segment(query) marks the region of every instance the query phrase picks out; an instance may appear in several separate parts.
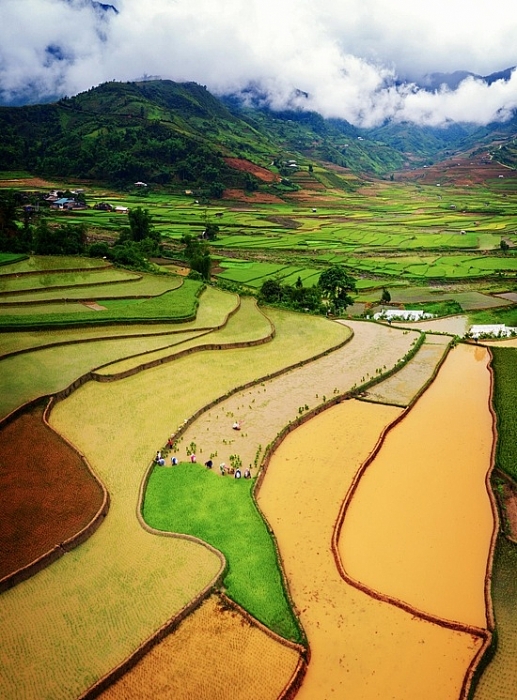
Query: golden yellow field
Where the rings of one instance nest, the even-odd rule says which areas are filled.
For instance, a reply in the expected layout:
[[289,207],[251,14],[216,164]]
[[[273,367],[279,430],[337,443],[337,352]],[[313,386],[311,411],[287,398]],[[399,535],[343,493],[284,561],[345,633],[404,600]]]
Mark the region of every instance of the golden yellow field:
[[250,624],[236,611],[226,608],[218,596],[213,595],[185,620],[175,632],[164,639],[129,672],[101,695],[102,700],[187,700],[226,700],[230,697],[235,700],[270,700],[277,697],[288,684],[296,670],[301,657],[295,649],[277,641],[256,626]]

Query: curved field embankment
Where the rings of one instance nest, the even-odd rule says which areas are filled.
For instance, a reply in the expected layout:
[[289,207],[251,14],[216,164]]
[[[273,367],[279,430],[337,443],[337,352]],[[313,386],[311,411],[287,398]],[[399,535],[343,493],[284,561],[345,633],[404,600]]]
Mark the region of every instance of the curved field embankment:
[[[22,274],[29,274],[38,275],[44,272],[55,272],[59,271],[68,272],[80,272],[100,270],[105,270],[108,268],[114,268],[112,264],[103,259],[85,257],[52,255],[46,256],[31,255],[18,262],[8,264],[1,267],[0,274],[5,277],[16,276]],[[0,188],[2,182],[0,179]]]
[[449,336],[426,334],[425,340],[415,356],[400,370],[385,380],[366,391],[361,398],[365,400],[405,407],[409,406],[421,390],[425,387],[426,383],[444,359],[449,348],[451,340]]
[[304,682],[296,698],[337,697],[366,700],[382,698],[432,700],[457,698],[465,670],[478,643],[475,637],[442,628],[373,598],[346,582],[339,573],[330,547],[336,521],[344,495],[384,429],[401,414],[402,409],[352,400],[334,407],[313,419],[289,435],[273,456],[258,500],[276,534],[293,598],[309,641],[311,656]]
[[71,343],[93,342],[101,340],[123,338],[132,338],[144,336],[175,334],[187,331],[194,331],[209,330],[222,327],[226,322],[230,314],[234,313],[239,305],[238,295],[222,292],[211,287],[207,287],[203,292],[195,320],[185,322],[180,324],[160,323],[149,325],[130,325],[130,332],[125,326],[117,326],[46,330],[34,329],[0,334],[0,359],[7,355],[39,348],[63,345]]
[[344,496],[384,430],[401,415],[401,409],[358,401],[348,401],[316,417],[289,435],[274,454],[259,496],[259,502],[275,532],[289,582],[291,593],[309,641],[312,656],[298,698],[339,696],[367,700],[389,697],[402,700],[412,697],[422,700],[456,700],[459,696],[466,672],[483,641],[479,636],[444,628],[374,598],[344,580],[339,574],[330,545]]
[[214,595],[202,603],[176,630],[153,649],[132,669],[100,696],[104,700],[166,700],[184,698],[227,700],[230,695],[233,700],[270,700],[278,698],[297,672],[300,658],[296,648],[280,643],[256,625],[249,622],[236,610],[226,605],[224,599]]
[[254,297],[244,297],[238,309],[238,314],[232,314],[221,328],[206,333],[192,334],[192,338],[186,338],[180,342],[170,344],[157,350],[135,355],[97,368],[93,377],[99,379],[103,377],[117,379],[137,370],[147,369],[161,363],[171,361],[185,354],[196,351],[220,349],[240,346],[249,346],[269,341],[273,337],[274,329],[270,321],[259,309]]
[[[138,353],[146,352],[171,343],[163,333],[163,324],[147,328],[160,328],[156,336],[150,332],[143,337],[132,333],[120,336],[111,328],[99,329],[95,332],[90,329],[87,341],[81,343],[82,333],[76,330],[44,332],[44,345],[39,349],[17,355],[12,354],[0,360],[0,416],[5,416],[24,402],[60,391],[81,376],[102,365]],[[176,343],[191,337],[192,331],[224,326],[230,316],[238,307],[238,296],[206,289],[206,298],[203,294],[197,321],[173,325],[175,333],[171,336]],[[33,331],[28,339],[22,332],[13,334],[14,338],[10,345],[21,353],[33,339],[36,343],[40,337],[40,331]],[[0,334],[0,340],[9,339],[10,334]],[[184,331],[183,339],[178,331]]]
[[[384,365],[389,369],[408,352],[417,335],[369,323],[348,321],[342,324],[345,328],[350,327],[354,332],[353,340],[335,351],[304,366],[233,395],[205,412],[183,433],[179,453],[181,458],[186,458],[182,450],[194,442],[200,458],[216,452],[218,462],[230,463],[230,455],[237,454],[241,459],[244,467],[250,465],[255,476],[258,463],[256,457],[277,435],[288,423],[336,395],[343,394],[368,378],[374,377],[376,370]],[[241,423],[241,431],[233,431],[232,426],[235,419]]]
[[300,329],[299,315],[276,311],[271,314],[277,333],[272,343],[251,348],[194,354],[114,383],[88,382],[55,406],[49,421],[87,456],[91,465],[112,496],[110,511],[102,526],[87,542],[43,571],[0,596],[0,624],[5,632],[0,656],[5,674],[0,681],[2,697],[10,698],[30,694],[35,686],[41,695],[58,699],[76,697],[147,643],[161,627],[174,621],[184,608],[216,583],[224,567],[221,557],[203,545],[182,538],[157,536],[142,529],[136,517],[137,497],[143,474],[142,470],[173,428],[209,402],[234,387],[308,358],[344,340],[346,330],[321,318],[306,318]]
[[129,284],[132,294],[136,293],[134,285],[140,283],[143,278],[143,274],[115,268],[109,267],[107,268],[96,268],[80,271],[62,271],[49,270],[38,275],[30,273],[8,276],[0,274],[0,294],[1,306],[15,304],[24,298],[26,302],[36,302],[47,295],[51,298],[57,295],[63,295],[64,289],[76,294],[87,289],[91,289],[93,293],[100,296],[107,285]]
[[106,505],[106,494],[78,453],[43,422],[44,405],[32,407],[12,420],[0,425],[0,486],[3,496],[3,503],[0,515],[0,590],[9,585],[11,577],[18,572],[14,579],[19,580],[23,570],[39,558],[50,554],[89,525]]
[[366,587],[432,617],[483,630],[488,627],[485,579],[495,525],[493,505],[487,489],[493,443],[492,417],[489,408],[491,386],[487,350],[462,345],[453,350],[440,370],[437,379],[398,425],[387,433],[380,450],[364,470],[343,514],[344,519],[339,539],[339,551],[346,574]]
[[[342,393],[359,383],[365,376],[374,376],[379,362],[385,362],[389,368],[404,356],[416,338],[414,334],[372,324],[359,322],[354,325],[355,335],[352,342],[328,355],[309,364],[231,396],[204,413],[183,433],[182,442],[188,447],[195,441],[199,460],[207,458],[215,451],[217,455],[216,463],[229,454],[238,454],[243,461],[244,466],[255,457],[260,448],[272,440],[279,431],[299,414],[298,410],[307,400],[314,406],[325,400],[323,390],[327,391],[330,398],[335,392]],[[158,478],[166,472],[156,467],[147,489],[147,493],[162,492],[163,488],[158,485]],[[242,420],[242,430],[238,432],[232,430],[232,423],[236,417]],[[230,569],[238,568],[233,561],[229,552]],[[167,499],[174,498],[172,493]]]

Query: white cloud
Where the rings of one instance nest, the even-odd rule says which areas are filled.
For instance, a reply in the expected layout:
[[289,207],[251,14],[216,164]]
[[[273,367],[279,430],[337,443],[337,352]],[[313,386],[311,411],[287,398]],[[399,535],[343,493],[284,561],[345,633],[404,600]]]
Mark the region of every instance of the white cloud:
[[[179,0],[154,0],[149,4],[136,0],[111,0],[120,13],[95,11],[90,0],[2,0],[2,22],[0,26],[0,89],[7,98],[35,92],[40,97],[75,93],[108,80],[134,80],[146,74],[181,81],[194,80],[217,92],[238,91],[252,82],[268,92],[273,107],[296,106],[313,109],[327,116],[342,117],[357,125],[370,126],[391,118],[436,124],[451,120],[467,120],[479,123],[505,118],[516,105],[517,79],[488,85],[470,79],[455,89],[430,93],[394,84],[397,76],[414,80],[425,73],[467,70],[483,75],[517,64],[517,52],[513,39],[517,32],[517,8],[512,0],[499,0],[496,10],[489,0],[464,5],[464,0],[436,0],[432,3],[409,3],[405,0],[317,0]],[[310,94],[307,100],[295,96],[296,88]]]

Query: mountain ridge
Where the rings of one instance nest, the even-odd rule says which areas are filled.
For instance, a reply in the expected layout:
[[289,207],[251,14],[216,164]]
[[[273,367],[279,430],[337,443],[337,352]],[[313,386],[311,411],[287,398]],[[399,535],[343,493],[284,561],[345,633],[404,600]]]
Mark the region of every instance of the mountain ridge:
[[[389,122],[374,129],[361,129],[339,119],[326,119],[315,112],[296,110],[273,111],[266,105],[258,107],[234,96],[216,97],[203,85],[154,79],[131,82],[108,82],[72,97],[63,98],[54,103],[16,107],[0,107],[0,170],[27,169],[41,174],[99,180],[125,186],[137,180],[173,185],[203,188],[215,198],[228,186],[252,190],[266,186],[244,169],[232,168],[227,161],[239,158],[273,170],[282,187],[293,187],[290,177],[293,165],[307,167],[316,163],[332,163],[359,175],[386,177],[395,171],[436,161],[462,149],[488,147],[492,141],[510,143],[517,132],[517,118],[484,127],[452,123],[443,128],[419,127],[413,124]],[[511,161],[511,152],[503,155]],[[267,185],[278,189],[280,184]]]

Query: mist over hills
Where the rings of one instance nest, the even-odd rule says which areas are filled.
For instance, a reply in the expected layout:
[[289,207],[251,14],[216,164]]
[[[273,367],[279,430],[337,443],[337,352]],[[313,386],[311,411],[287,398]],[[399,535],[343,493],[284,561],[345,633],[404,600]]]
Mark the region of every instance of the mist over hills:
[[[215,198],[227,187],[239,187],[251,190],[261,187],[278,188],[292,186],[289,177],[293,163],[307,167],[312,163],[331,163],[349,169],[358,175],[385,177],[397,170],[430,163],[462,150],[489,147],[494,140],[498,142],[497,155],[505,158],[508,165],[513,165],[513,140],[517,130],[517,117],[479,127],[474,124],[449,122],[446,126],[434,127],[390,120],[378,127],[366,129],[355,126],[343,119],[326,119],[314,111],[298,109],[273,110],[259,90],[251,87],[243,93],[217,97],[195,82],[182,83],[154,79],[135,82],[108,82],[72,97],[48,104],[0,107],[0,170],[24,169],[49,176],[84,178],[124,185],[139,180],[165,184],[203,188]],[[278,182],[266,184],[254,175],[236,168],[230,159],[245,159],[264,168],[274,168]]]

